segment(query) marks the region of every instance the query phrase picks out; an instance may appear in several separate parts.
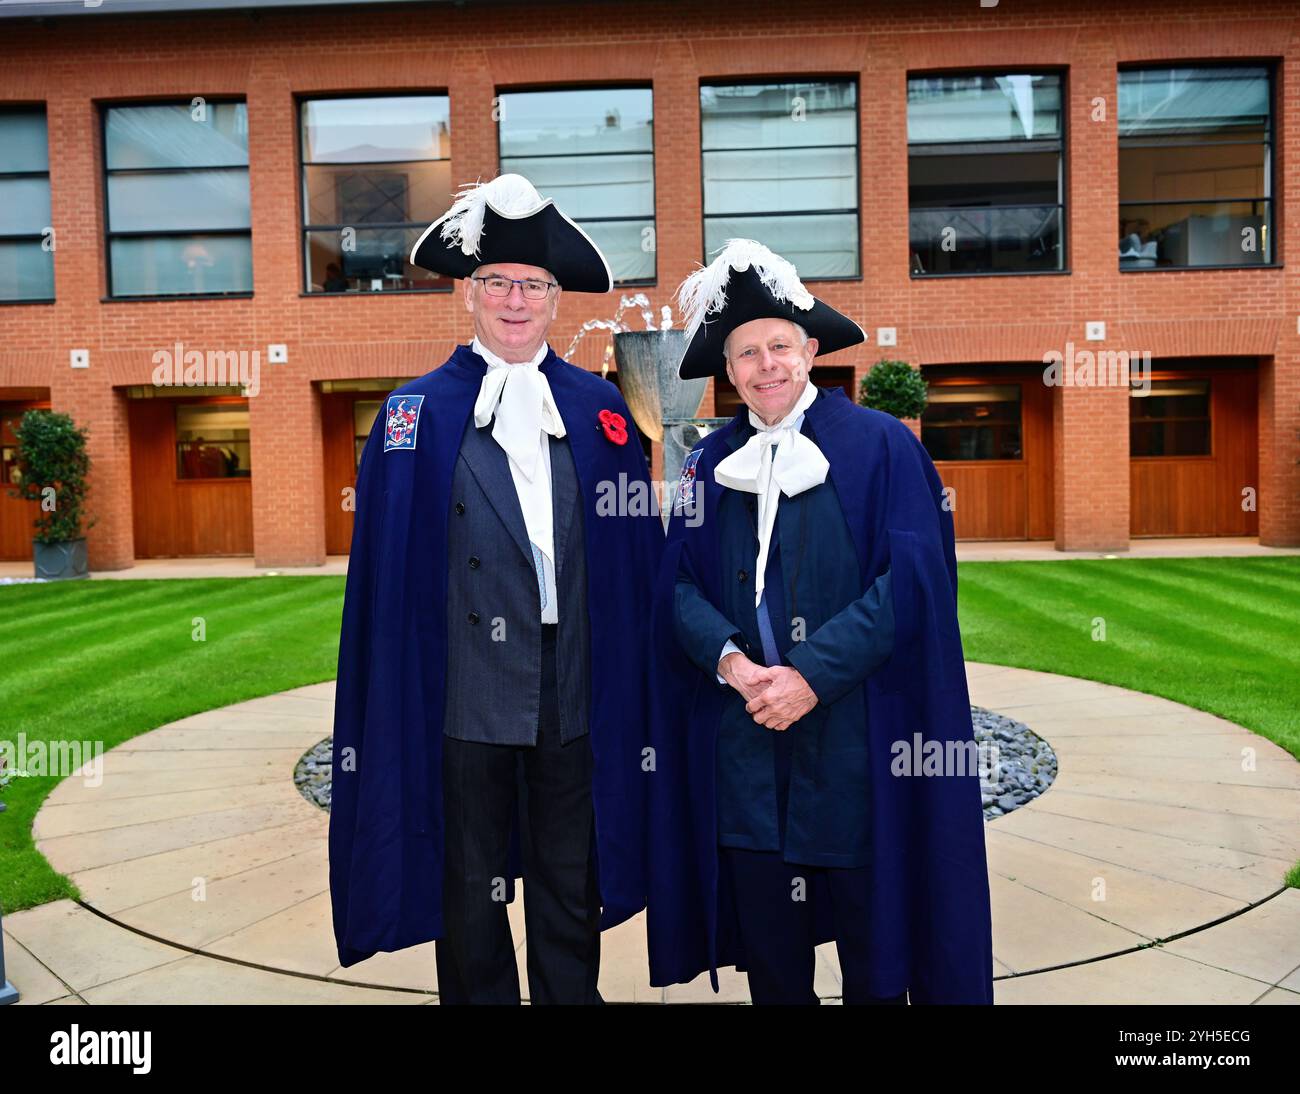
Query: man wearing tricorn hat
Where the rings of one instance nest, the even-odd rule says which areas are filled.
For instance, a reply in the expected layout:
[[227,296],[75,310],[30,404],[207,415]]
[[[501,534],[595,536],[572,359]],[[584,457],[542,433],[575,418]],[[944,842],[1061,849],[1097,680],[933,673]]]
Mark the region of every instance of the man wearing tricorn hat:
[[[935,468],[914,434],[898,420],[808,382],[814,357],[863,342],[862,328],[806,291],[791,264],[752,240],[730,240],[712,264],[690,276],[679,290],[690,342],[678,370],[683,379],[726,373],[746,405],[732,422],[707,436],[686,458],[655,598],[655,679],[674,683],[654,689],[651,740],[657,764],[649,777],[649,954],[652,986],[684,982],[728,964],[746,970],[754,1003],[814,1003],[814,945],[835,939],[846,1003],[992,1003],[991,926],[980,789],[957,618],[953,524]],[[923,740],[969,762],[921,776],[897,760]]]
[[534,1003],[598,1003],[599,932],[632,916],[645,905],[642,751],[647,614],[664,535],[657,513],[596,513],[601,483],[649,481],[646,463],[626,405],[614,385],[559,358],[545,340],[562,290],[606,293],[612,286],[607,262],[588,236],[519,175],[463,188],[448,213],[428,227],[411,252],[412,264],[460,279],[476,336],[438,368],[392,392],[380,412],[362,455],[340,643],[329,845],[333,920],[340,965],[435,939],[441,1002],[520,1003],[520,988],[506,906],[522,871],[530,999]]

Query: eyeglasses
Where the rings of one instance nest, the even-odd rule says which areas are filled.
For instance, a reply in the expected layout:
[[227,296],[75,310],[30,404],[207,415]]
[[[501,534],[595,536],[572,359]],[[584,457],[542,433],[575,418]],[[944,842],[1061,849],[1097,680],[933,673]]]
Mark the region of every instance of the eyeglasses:
[[519,284],[525,299],[537,301],[547,298],[550,289],[558,283],[537,279],[513,279],[500,276],[473,276],[472,280],[484,283],[484,290],[489,296],[501,298],[508,297],[514,284]]

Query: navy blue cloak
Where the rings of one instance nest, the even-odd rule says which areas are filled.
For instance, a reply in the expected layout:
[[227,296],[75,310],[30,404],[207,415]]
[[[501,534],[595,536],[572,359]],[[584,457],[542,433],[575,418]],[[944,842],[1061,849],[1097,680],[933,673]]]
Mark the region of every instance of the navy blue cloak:
[[[487,363],[463,344],[443,366],[393,391],[394,431],[381,411],[366,443],[358,472],[355,519],[341,628],[333,740],[333,779],[328,846],[333,923],[340,965],[347,968],[381,951],[398,951],[442,936],[443,823],[441,778],[446,679],[447,536],[453,470]],[[648,628],[654,577],[663,554],[664,532],[645,460],[629,410],[615,385],[559,358],[550,347],[539,369],[546,376],[566,427],[584,505],[592,668],[589,726],[594,765],[592,789],[603,931],[646,907],[645,780]],[[618,412],[627,424],[627,443],[609,440],[598,418],[602,409]]]
[[[861,792],[871,798],[871,995],[887,998],[908,991],[912,1003],[992,1004],[991,916],[979,775],[973,765],[958,774],[891,775],[896,741],[915,755],[915,735],[948,753],[947,742],[974,742],[957,613],[957,577],[952,514],[944,507],[941,481],[927,453],[911,430],[893,416],[854,405],[840,390],[830,390],[806,410],[852,535],[864,594],[882,572],[890,569],[895,621],[894,649],[888,661],[864,681],[870,775]],[[673,595],[679,564],[711,602],[721,609],[718,534],[714,519],[723,487],[714,480],[714,465],[729,452],[724,442],[748,412],[744,406],[734,420],[702,440],[693,476],[693,507],[675,504],[655,593],[651,739],[655,760],[648,793],[648,943],[652,986],[686,983],[707,969],[716,992],[718,966],[746,967],[727,872],[718,870],[716,744],[724,690],[691,662],[677,644],[673,629]],[[825,887],[810,888],[819,945],[834,938]]]

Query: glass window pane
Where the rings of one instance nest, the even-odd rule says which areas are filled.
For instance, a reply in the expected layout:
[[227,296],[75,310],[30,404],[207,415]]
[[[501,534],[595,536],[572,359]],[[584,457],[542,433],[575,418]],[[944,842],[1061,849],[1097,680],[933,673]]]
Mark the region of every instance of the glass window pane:
[[1216,199],[1268,197],[1266,146],[1261,144],[1215,144],[1175,147],[1120,147],[1120,201],[1202,201]]
[[615,281],[653,280],[656,274],[654,220],[579,222],[581,227],[594,241],[608,261]]
[[248,169],[135,173],[130,172],[109,174],[107,181],[110,232],[190,229],[249,228],[251,223]]
[[46,113],[42,110],[0,111],[0,172],[12,172],[47,171],[49,167]]
[[709,153],[704,160],[704,208],[708,215],[857,208],[858,196],[856,148],[803,148]]
[[109,240],[112,295],[168,295],[222,292],[248,292],[252,290],[250,239],[248,235],[196,235],[186,236],[119,238]]
[[227,166],[248,166],[248,131],[246,105],[241,103],[208,103],[201,112],[186,104],[108,108],[106,114],[106,165],[109,170],[137,168]]
[[0,300],[48,300],[54,298],[53,266],[53,252],[42,249],[40,241],[8,242],[0,241]]
[[307,292],[366,292],[410,289],[451,288],[454,280],[410,265],[408,260],[412,247],[423,231],[423,226],[403,229],[357,229],[347,237],[349,245],[345,250],[343,233],[337,230],[307,232],[306,243]]
[[451,203],[450,160],[429,160],[398,164],[372,165],[309,166],[305,168],[306,203],[308,226],[332,224],[347,226],[378,222],[397,223],[418,222],[424,227],[445,213]]
[[750,238],[759,241],[794,264],[802,279],[856,277],[859,271],[858,256],[858,218],[856,213],[846,214],[811,214],[799,216],[732,217],[708,217],[704,221],[706,254],[710,257],[730,238]]
[[246,403],[187,406],[176,406],[177,452],[177,474],[179,478],[217,478],[250,476],[249,412]]
[[1118,83],[1119,99],[1119,135],[1125,137],[1180,134],[1215,135],[1229,139],[1245,131],[1256,131],[1268,124],[1270,113],[1270,87],[1269,70],[1262,66],[1166,68],[1120,71]]
[[501,172],[517,172],[529,179],[543,196],[554,199],[557,205],[575,220],[581,217],[653,217],[654,211],[653,157],[646,155],[624,155],[501,159]]
[[917,77],[908,79],[908,140],[912,142],[1035,140],[1061,137],[1061,88],[1059,74],[981,75]]
[[1061,213],[1058,207],[1006,207],[933,210],[913,209],[908,216],[913,274],[968,273],[1023,270],[1055,270],[1063,267],[1063,250],[1061,246]]
[[51,225],[50,190],[48,178],[0,178],[0,235],[39,233]]
[[1194,203],[1170,205],[1124,205],[1120,207],[1119,257],[1121,269],[1160,266],[1232,266],[1268,263],[1272,261],[1272,239],[1268,226],[1271,220],[1271,202]]
[[[503,93],[500,97],[499,141],[501,159],[583,153],[651,152],[653,148],[652,89],[598,88],[560,91]],[[541,191],[552,197],[528,172],[521,172],[537,184]]]
[[1157,380],[1150,383],[1149,390],[1133,389],[1130,394],[1131,425],[1130,438],[1131,456],[1205,456],[1211,454],[1210,411],[1210,386],[1208,380]]
[[302,154],[304,163],[365,163],[444,159],[450,157],[449,118],[449,100],[447,96],[381,96],[383,97],[313,100],[302,103]]
[[922,442],[933,460],[1021,459],[1021,389],[1019,384],[1006,385],[932,385],[921,420]]
[[1002,205],[1059,204],[1058,170],[1060,155],[1056,152],[1022,152],[957,155],[914,155],[909,158],[909,205],[914,210],[924,207],[956,207]]
[[364,447],[379,411],[382,401],[374,400],[359,400],[353,403],[355,468],[359,469],[360,460]]
[[701,117],[702,147],[706,153],[721,149],[761,148],[782,149],[838,144],[857,146],[856,84],[851,81],[822,81],[756,85],[706,85],[701,87]]

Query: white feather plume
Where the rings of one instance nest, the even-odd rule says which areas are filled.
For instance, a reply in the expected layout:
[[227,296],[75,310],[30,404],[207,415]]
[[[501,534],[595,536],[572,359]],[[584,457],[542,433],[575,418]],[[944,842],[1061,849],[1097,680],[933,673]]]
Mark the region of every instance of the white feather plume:
[[799,279],[795,266],[759,242],[749,239],[729,239],[709,265],[696,270],[681,283],[678,290],[679,307],[684,315],[688,340],[693,338],[700,324],[726,307],[727,289],[732,271],[742,271],[751,267],[776,299],[788,302],[802,310],[810,310],[815,300]]
[[508,173],[486,182],[478,181],[464,185],[459,191],[450,209],[443,219],[440,229],[441,238],[450,244],[459,246],[465,255],[477,255],[483,231],[485,208],[488,203],[500,214],[514,217],[527,215],[543,205],[544,201],[531,182],[522,175]]

